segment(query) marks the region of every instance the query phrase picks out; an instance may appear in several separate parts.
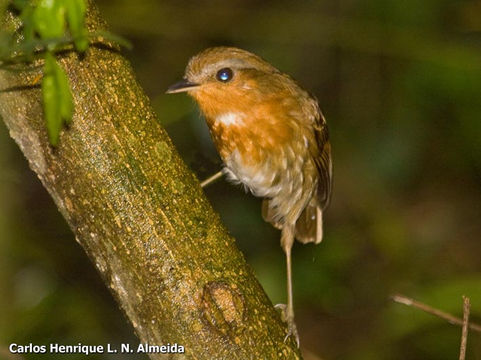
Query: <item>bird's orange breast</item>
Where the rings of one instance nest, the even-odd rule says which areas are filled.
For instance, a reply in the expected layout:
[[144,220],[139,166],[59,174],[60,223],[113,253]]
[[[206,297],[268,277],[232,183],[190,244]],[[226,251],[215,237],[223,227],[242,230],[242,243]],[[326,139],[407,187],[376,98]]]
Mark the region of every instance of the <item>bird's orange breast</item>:
[[215,144],[221,156],[225,161],[236,149],[247,165],[254,165],[265,160],[267,156],[275,158],[275,154],[279,153],[278,149],[293,140],[297,125],[289,116],[290,111],[280,104],[278,99],[259,99],[254,96],[247,96],[243,93],[236,93],[235,88],[228,96],[217,94],[217,88],[208,88],[197,91],[194,96],[198,102],[205,117]]

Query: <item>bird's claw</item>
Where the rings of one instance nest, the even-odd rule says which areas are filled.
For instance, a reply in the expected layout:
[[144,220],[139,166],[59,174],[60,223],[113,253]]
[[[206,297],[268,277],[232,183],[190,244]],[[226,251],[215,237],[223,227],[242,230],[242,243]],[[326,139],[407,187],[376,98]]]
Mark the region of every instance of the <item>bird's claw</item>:
[[298,348],[300,347],[300,342],[298,333],[296,325],[293,316],[289,316],[287,309],[287,305],[285,304],[276,304],[275,307],[276,310],[280,311],[282,321],[287,323],[288,327],[287,328],[287,333],[284,339],[284,343],[286,343],[287,339],[292,336],[293,336]]
[[300,343],[299,336],[296,325],[294,321],[294,319],[289,319],[288,317],[287,322],[288,326],[288,330],[286,335],[284,339],[284,344],[290,336],[293,336],[295,341],[296,341],[297,347],[298,348],[300,347]]

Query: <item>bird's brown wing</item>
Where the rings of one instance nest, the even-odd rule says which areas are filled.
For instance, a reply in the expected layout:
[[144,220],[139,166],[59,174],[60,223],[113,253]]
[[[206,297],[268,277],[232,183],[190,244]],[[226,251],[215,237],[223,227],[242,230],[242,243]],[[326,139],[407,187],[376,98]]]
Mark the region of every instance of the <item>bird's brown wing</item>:
[[315,146],[310,146],[310,152],[316,166],[318,173],[318,185],[317,192],[309,202],[299,217],[296,223],[295,233],[296,239],[303,243],[307,243],[311,242],[318,243],[322,241],[323,233],[322,212],[328,205],[330,200],[332,184],[332,174],[331,151],[329,140],[329,135],[326,122],[320,110],[318,116],[315,120],[314,129],[314,133],[316,142]]
[[318,192],[317,196],[321,210],[325,209],[329,204],[332,187],[332,172],[331,149],[329,138],[329,133],[325,119],[321,112],[319,112],[319,118],[314,127],[315,136],[317,144],[317,149],[313,149],[311,153],[317,168],[319,177],[318,188]]
[[[316,193],[303,210],[296,222],[295,232],[295,236],[297,240],[303,243],[307,243],[311,242],[318,243],[322,240],[323,233],[322,226],[322,212],[328,205],[330,200],[332,184],[332,174],[331,151],[327,124],[319,108],[313,123],[315,143],[309,147],[310,154],[316,166],[318,174],[318,187]],[[262,214],[265,221],[269,222],[275,227],[279,229],[283,228],[283,223],[275,220],[275,211],[269,205],[269,199],[264,199],[262,206]]]

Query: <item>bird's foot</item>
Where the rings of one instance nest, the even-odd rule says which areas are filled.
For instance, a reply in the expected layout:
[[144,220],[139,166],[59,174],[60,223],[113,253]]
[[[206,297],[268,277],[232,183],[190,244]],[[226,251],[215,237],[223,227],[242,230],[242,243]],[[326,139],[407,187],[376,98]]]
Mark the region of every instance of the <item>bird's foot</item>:
[[300,343],[299,337],[293,314],[289,314],[288,308],[286,304],[276,304],[275,306],[276,310],[280,311],[282,321],[287,323],[288,327],[287,329],[287,333],[284,339],[284,344],[290,336],[293,336],[299,349]]

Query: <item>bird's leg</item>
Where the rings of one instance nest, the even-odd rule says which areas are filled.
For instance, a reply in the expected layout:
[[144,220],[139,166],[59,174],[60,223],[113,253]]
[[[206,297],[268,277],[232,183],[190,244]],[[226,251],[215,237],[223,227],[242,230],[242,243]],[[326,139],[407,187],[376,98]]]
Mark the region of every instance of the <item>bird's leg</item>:
[[282,306],[277,305],[276,307],[282,309],[284,314],[284,318],[288,325],[288,332],[284,340],[285,342],[289,336],[294,336],[294,337],[299,348],[299,337],[294,319],[293,295],[292,282],[291,252],[292,247],[294,242],[294,233],[295,225],[291,225],[285,224],[282,230],[281,237],[281,246],[284,251],[286,255],[287,275],[287,306]]
[[200,183],[201,187],[203,188],[209,185],[221,177],[222,177],[223,173],[222,171],[219,171],[205,180]]

